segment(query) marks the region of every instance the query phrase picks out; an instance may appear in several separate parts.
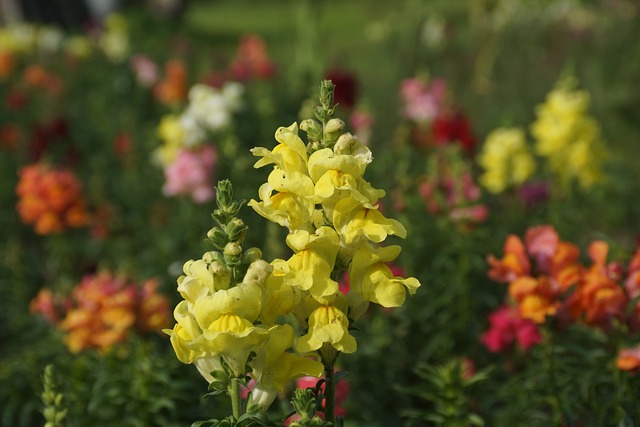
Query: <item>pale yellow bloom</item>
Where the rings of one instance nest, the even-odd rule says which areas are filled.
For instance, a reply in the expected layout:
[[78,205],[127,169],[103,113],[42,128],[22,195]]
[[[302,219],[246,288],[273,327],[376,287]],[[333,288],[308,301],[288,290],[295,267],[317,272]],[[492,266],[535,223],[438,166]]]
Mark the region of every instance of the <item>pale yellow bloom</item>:
[[478,162],[485,171],[479,178],[481,185],[491,192],[500,193],[510,186],[522,184],[532,175],[536,167],[535,161],[529,152],[526,142],[524,131],[519,128],[500,128],[491,132],[488,136],[481,153],[478,158]]
[[284,277],[285,282],[304,291],[309,291],[312,296],[319,298],[334,294],[338,291],[338,283],[331,278],[339,248],[339,237],[333,228],[324,226],[317,229],[315,234],[311,234],[303,230],[298,230],[288,235],[286,240],[287,244],[295,253],[287,262],[289,271]]
[[364,300],[373,302],[386,307],[400,307],[405,300],[407,292],[413,296],[420,285],[418,280],[412,277],[405,279],[401,277],[394,277],[390,269],[386,264],[396,259],[400,252],[401,248],[395,245],[377,248],[367,244],[360,247],[355,253],[350,268],[349,274],[351,290],[361,295]]
[[356,341],[354,337],[350,335],[348,330],[349,324],[346,314],[337,308],[331,305],[323,305],[314,310],[309,317],[309,332],[298,339],[296,349],[303,353],[314,351],[320,349],[324,343],[331,344],[337,351],[345,353],[352,353],[356,351],[357,347]]
[[269,330],[269,338],[252,363],[253,368],[252,377],[257,380],[248,404],[264,409],[268,408],[279,393],[283,392],[290,381],[303,376],[310,376],[321,377],[324,367],[320,362],[307,358],[298,356],[287,351],[292,347],[294,340],[294,330],[289,324],[275,326]]
[[559,86],[548,95],[545,103],[538,107],[536,120],[531,127],[531,131],[537,142],[536,151],[548,160],[550,169],[562,185],[567,185],[574,180],[584,187],[589,188],[602,178],[602,172],[603,152],[599,145],[600,133],[598,124],[592,117],[588,116],[589,94],[585,91],[572,90],[567,87]]

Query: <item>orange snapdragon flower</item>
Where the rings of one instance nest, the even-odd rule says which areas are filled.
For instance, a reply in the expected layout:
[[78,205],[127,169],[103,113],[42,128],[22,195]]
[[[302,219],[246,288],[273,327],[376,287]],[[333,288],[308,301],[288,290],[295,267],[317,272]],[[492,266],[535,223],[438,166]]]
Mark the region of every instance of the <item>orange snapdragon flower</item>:
[[154,95],[159,102],[170,105],[175,105],[180,103],[186,99],[187,93],[187,74],[185,65],[180,59],[172,59],[165,64],[165,73],[164,78],[154,86]]
[[548,277],[543,276],[536,278],[526,276],[521,277],[510,283],[508,292],[511,298],[519,307],[520,316],[525,319],[530,319],[537,323],[544,323],[546,316],[550,316],[555,315],[560,304],[556,299],[557,294],[554,290]]
[[490,267],[488,275],[491,279],[500,282],[509,282],[521,277],[529,275],[531,267],[523,242],[518,236],[513,235],[509,235],[506,240],[503,249],[504,255],[502,259],[498,259],[492,255],[488,256],[487,261]]
[[560,241],[558,234],[552,226],[543,225],[530,228],[526,230],[524,242],[517,236],[513,235],[508,236],[504,246],[504,255],[501,260],[491,255],[487,258],[489,266],[488,276],[496,281],[509,283],[508,292],[511,299],[518,307],[520,316],[526,319],[530,319],[538,323],[544,323],[546,316],[555,316],[562,305],[568,291],[579,282],[583,273],[583,268],[578,262],[580,255],[578,247],[570,243]]
[[54,169],[41,164],[33,164],[22,168],[19,172],[19,181],[15,191],[19,197],[17,209],[22,221],[28,224],[34,224],[36,233],[43,235],[61,232],[68,228],[81,227],[87,224],[88,218],[84,199],[81,193],[81,185],[71,171],[60,169]]
[[13,53],[6,51],[0,51],[0,81],[6,80],[9,76],[10,77],[15,67],[16,63],[15,55]]
[[[65,333],[64,341],[71,352],[76,353],[91,348],[105,350],[126,339],[134,328],[141,332],[158,331],[169,324],[169,300],[157,291],[158,281],[148,280],[141,286],[108,272],[103,272],[93,275],[85,276],[82,281],[72,292],[65,305],[61,307],[56,306],[56,300],[51,291],[44,289],[31,304],[32,312],[40,314]],[[57,313],[64,313],[60,317]]]
[[61,79],[54,74],[49,72],[43,67],[37,64],[32,64],[25,69],[23,76],[23,80],[26,84],[26,85],[35,89],[44,89],[51,95],[58,95],[64,90],[64,85]]
[[613,319],[624,319],[628,298],[623,288],[610,273],[611,270],[607,264],[608,244],[602,241],[594,241],[589,245],[588,252],[593,264],[582,274],[576,290],[570,301],[570,311],[575,318],[582,318],[588,325],[596,325],[604,328],[608,327]]
[[618,369],[631,372],[636,373],[640,370],[640,347],[633,348],[622,349],[619,354],[616,360],[616,365]]

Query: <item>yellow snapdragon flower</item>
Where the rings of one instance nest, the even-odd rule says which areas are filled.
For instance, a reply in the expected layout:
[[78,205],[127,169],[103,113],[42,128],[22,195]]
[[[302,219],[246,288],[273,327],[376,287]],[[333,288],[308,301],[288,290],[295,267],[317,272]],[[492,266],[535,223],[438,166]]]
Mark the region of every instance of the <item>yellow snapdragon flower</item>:
[[478,158],[478,162],[484,171],[479,180],[482,186],[493,193],[501,193],[510,186],[524,183],[533,173],[536,167],[535,160],[528,150],[524,130],[519,128],[499,128],[489,134],[483,147],[483,151]]
[[288,352],[294,341],[294,329],[288,324],[275,326],[269,330],[269,338],[252,363],[254,370],[253,375],[256,381],[248,403],[261,408],[268,408],[278,394],[283,392],[290,381],[297,378],[308,375],[317,377],[321,377],[324,367],[320,362]]
[[396,245],[376,248],[368,244],[362,246],[355,252],[349,273],[351,289],[356,293],[361,295],[364,300],[373,302],[386,307],[399,307],[405,302],[407,290],[411,296],[415,293],[420,284],[416,278],[408,278],[394,277],[390,268],[385,264],[396,259],[402,249]]
[[539,106],[536,112],[538,117],[531,127],[531,131],[537,142],[536,147],[537,153],[548,160],[550,170],[564,186],[575,180],[583,187],[589,188],[602,178],[602,165],[604,154],[600,146],[600,131],[597,122],[588,115],[589,95],[586,91],[572,90],[568,83],[560,83],[547,97],[545,103]]
[[170,114],[162,117],[159,126],[158,124],[157,134],[163,142],[163,145],[155,150],[153,154],[155,161],[161,165],[166,166],[172,163],[182,146],[182,142],[184,137],[184,132],[180,122],[180,118],[176,115]]
[[345,313],[333,305],[322,305],[313,311],[309,317],[309,332],[298,339],[296,349],[302,353],[314,351],[320,349],[324,343],[329,343],[338,351],[344,353],[352,353],[356,351],[357,347],[355,338],[349,334],[349,322]]

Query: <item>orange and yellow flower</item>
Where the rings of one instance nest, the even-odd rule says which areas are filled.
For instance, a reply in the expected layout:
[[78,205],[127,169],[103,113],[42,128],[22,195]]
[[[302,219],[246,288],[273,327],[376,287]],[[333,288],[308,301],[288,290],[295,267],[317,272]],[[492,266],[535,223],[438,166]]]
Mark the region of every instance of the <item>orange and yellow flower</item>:
[[20,178],[16,190],[19,199],[17,209],[23,222],[30,224],[34,224],[35,230],[38,234],[45,235],[61,232],[68,228],[81,227],[87,224],[89,218],[86,208],[81,186],[79,182],[72,172],[64,169],[54,169],[42,164],[32,164],[21,169],[19,173]]
[[169,323],[169,300],[157,291],[158,281],[148,280],[140,286],[110,272],[104,272],[93,275],[85,276],[64,304],[57,304],[56,298],[50,290],[44,288],[31,304],[31,311],[40,314],[64,332],[64,341],[71,352],[75,353],[92,348],[105,350],[126,339],[133,328],[141,332],[158,331]]

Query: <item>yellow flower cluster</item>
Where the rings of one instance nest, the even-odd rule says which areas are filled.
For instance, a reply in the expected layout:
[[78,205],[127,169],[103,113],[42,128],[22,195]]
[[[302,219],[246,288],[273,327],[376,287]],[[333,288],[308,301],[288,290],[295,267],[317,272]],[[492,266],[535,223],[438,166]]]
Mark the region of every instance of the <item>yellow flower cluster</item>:
[[[405,301],[407,291],[412,295],[420,285],[417,279],[394,277],[387,264],[400,254],[400,246],[378,247],[390,234],[406,238],[406,230],[398,221],[385,218],[375,205],[385,192],[375,188],[362,177],[372,158],[371,151],[348,132],[337,137],[334,146],[309,150],[298,134],[298,125],[294,122],[291,126],[278,128],[275,137],[278,143],[272,151],[261,147],[252,149],[253,154],[262,158],[255,163],[256,168],[272,164],[273,168],[266,183],[259,188],[260,201],[252,200],[248,204],[262,216],[289,229],[286,242],[294,254],[287,260],[278,259],[272,262],[273,274],[267,279],[268,287],[292,293],[295,298],[287,304],[277,303],[284,313],[292,311],[308,332],[299,338],[296,349],[301,352],[309,352],[331,347],[337,352],[351,353],[356,351],[356,340],[349,332],[350,322],[363,314],[370,301],[386,307],[398,307]],[[349,273],[351,290],[346,296],[339,291],[336,280],[345,270]],[[325,133],[339,133],[344,125],[339,119],[331,119],[325,126]],[[303,122],[305,128],[310,128],[309,122]]]
[[531,125],[531,131],[537,142],[535,147],[538,154],[548,159],[551,171],[565,186],[574,180],[587,189],[601,179],[601,171],[602,153],[598,145],[600,134],[599,126],[595,120],[588,115],[589,95],[586,91],[572,90],[567,82],[561,82],[556,88],[548,94],[545,103],[537,107],[537,120]]
[[510,186],[522,184],[532,175],[536,167],[535,161],[528,149],[524,131],[519,128],[500,128],[491,132],[486,139],[482,152],[478,158],[478,162],[485,172],[479,178],[482,186],[493,193],[501,193]]
[[[262,216],[289,229],[286,243],[293,253],[289,259],[277,259],[269,263],[261,259],[261,252],[258,248],[241,249],[247,227],[236,216],[241,204],[232,201],[229,181],[219,183],[216,198],[218,206],[213,215],[219,226],[209,231],[208,238],[219,250],[205,253],[201,259],[188,261],[178,282],[178,291],[184,299],[174,309],[176,324],[172,330],[166,330],[179,361],[195,365],[215,389],[227,388],[231,397],[237,394],[237,383],[249,374],[256,382],[248,402],[253,411],[264,411],[293,378],[309,375],[319,377],[324,370],[333,373],[333,365],[338,354],[356,352],[356,341],[350,332],[351,323],[365,313],[370,301],[386,307],[398,307],[405,301],[407,292],[413,295],[420,284],[416,278],[395,277],[387,264],[398,257],[400,246],[380,246],[389,234],[405,238],[407,230],[397,221],[385,218],[375,205],[385,192],[375,188],[362,177],[372,158],[371,151],[350,133],[342,133],[343,121],[329,117],[334,111],[324,105],[323,124],[309,120],[302,123],[310,139],[308,148],[298,135],[298,124],[279,128],[274,136],[278,144],[271,150],[261,147],[251,150],[259,158],[254,167],[274,165],[267,182],[259,188],[260,201],[252,200],[248,204]],[[340,291],[336,279],[349,272],[351,291],[346,295]],[[297,337],[289,321],[299,320],[302,335]],[[292,353],[292,348],[302,354],[315,353],[315,360]]]
[[267,280],[274,268],[262,259],[260,251],[256,247],[243,251],[240,245],[247,230],[242,221],[229,214],[225,187],[218,186],[218,203],[220,208],[213,213],[222,228],[214,228],[209,233],[210,240],[223,251],[212,251],[205,253],[201,259],[187,261],[183,268],[184,275],[179,277],[177,290],[183,298],[173,311],[176,323],[173,329],[164,330],[171,338],[171,343],[179,360],[187,364],[194,364],[205,379],[213,384],[216,372],[224,372],[226,367],[233,378],[243,378],[249,373],[256,382],[251,402],[267,407],[293,378],[310,375],[319,377],[323,371],[323,365],[315,360],[298,356],[288,351],[294,344],[294,328],[287,324],[275,324],[281,311],[290,307],[294,297],[291,292],[270,287]]

